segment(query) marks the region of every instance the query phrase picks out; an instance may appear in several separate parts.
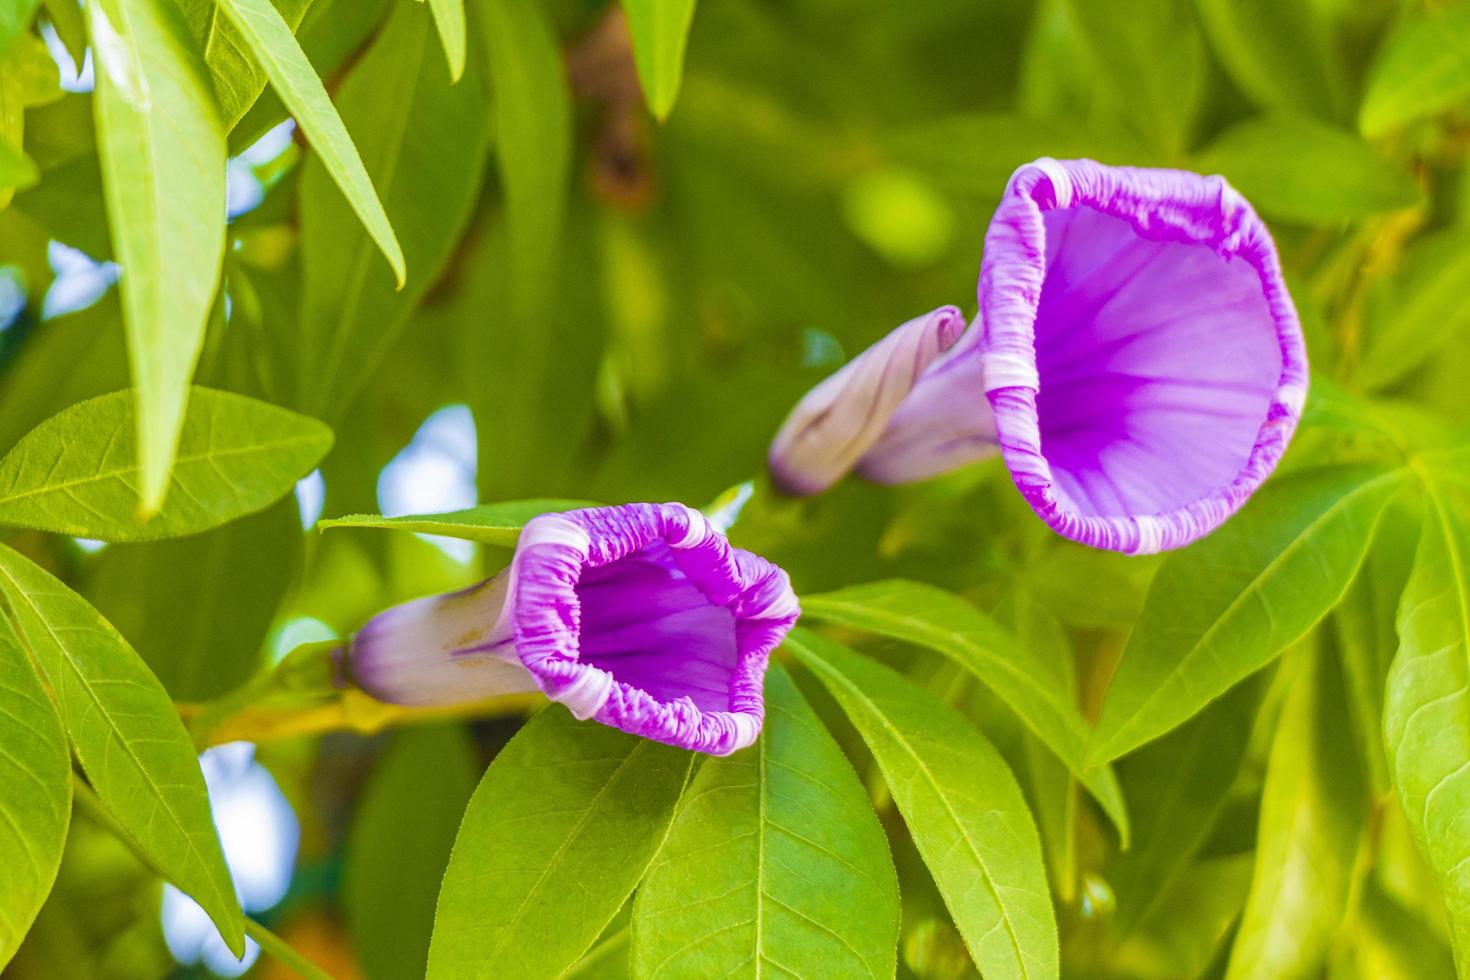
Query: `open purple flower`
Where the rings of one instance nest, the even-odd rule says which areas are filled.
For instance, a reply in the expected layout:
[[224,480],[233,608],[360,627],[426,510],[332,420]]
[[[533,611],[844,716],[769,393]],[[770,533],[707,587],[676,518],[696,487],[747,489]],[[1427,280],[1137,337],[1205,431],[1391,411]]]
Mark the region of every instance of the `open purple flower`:
[[[1307,389],[1307,362],[1301,331],[1269,233],[1248,203],[1222,179],[1182,171],[1108,167],[1089,161],[1041,160],[1016,170],[988,230],[979,286],[980,315],[965,336],[925,367],[896,408],[865,401],[856,389],[829,399],[828,413],[862,416],[866,431],[881,430],[856,461],[860,473],[883,483],[923,479],[999,450],[1026,501],[1055,531],[1085,544],[1138,554],[1182,546],[1213,530],[1241,505],[1275,467],[1296,427]],[[782,457],[771,466],[779,485],[794,492],[807,492]],[[882,342],[857,359],[883,359]]]
[[538,689],[582,719],[589,718],[646,738],[721,756],[753,743],[763,722],[763,680],[769,654],[797,620],[800,609],[785,572],[758,556],[733,547],[697,512],[681,504],[631,504],[541,515],[524,527],[510,569],[495,578],[459,593],[417,600],[380,613],[353,638],[346,666],[354,682],[378,699],[403,704],[449,704]]

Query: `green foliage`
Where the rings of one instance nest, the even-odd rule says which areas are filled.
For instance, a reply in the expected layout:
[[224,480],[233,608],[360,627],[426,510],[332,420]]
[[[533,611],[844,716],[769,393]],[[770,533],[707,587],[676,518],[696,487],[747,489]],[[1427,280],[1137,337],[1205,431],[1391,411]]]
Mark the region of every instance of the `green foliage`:
[[1359,115],[1359,126],[1366,135],[1378,136],[1395,127],[1451,107],[1470,93],[1470,9],[1449,6],[1424,14],[1408,16],[1385,40],[1376,55]]
[[525,523],[539,514],[595,506],[591,502],[568,500],[525,500],[496,504],[488,504],[452,513],[387,518],[377,515],[352,515],[321,521],[318,526],[323,530],[338,527],[370,527],[439,535],[506,547],[513,547]]
[[621,0],[628,18],[638,73],[649,109],[662,121],[667,118],[677,97],[682,80],[685,51],[696,5],[694,0]]
[[748,970],[808,975],[834,970],[844,976],[893,976],[898,922],[898,886],[885,838],[865,792],[839,748],[786,673],[777,667],[768,675],[766,731],[754,751],[705,762],[682,799],[668,836],[638,893],[633,915],[633,970],[641,977],[730,975]]

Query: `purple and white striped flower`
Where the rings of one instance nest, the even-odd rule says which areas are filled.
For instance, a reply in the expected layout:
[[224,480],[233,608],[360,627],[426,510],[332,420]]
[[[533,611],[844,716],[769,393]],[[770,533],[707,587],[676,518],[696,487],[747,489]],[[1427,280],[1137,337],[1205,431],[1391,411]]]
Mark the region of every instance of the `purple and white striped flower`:
[[[854,387],[825,394],[824,413],[857,417],[882,434],[864,446],[855,468],[872,480],[894,483],[923,479],[999,451],[1027,502],[1058,533],[1086,544],[1135,554],[1180,547],[1211,531],[1233,513],[1274,469],[1295,429],[1307,391],[1307,360],[1301,330],[1269,233],[1246,200],[1219,176],[1044,159],[1016,170],[988,230],[979,285],[980,316],[960,340],[926,366],[897,406],[875,403]],[[777,484],[792,492],[811,492],[799,458],[782,452],[771,464]],[[849,376],[882,372],[892,336],[843,369]]]
[[501,575],[463,592],[412,601],[379,614],[356,635],[348,652],[347,671],[358,686],[381,700],[406,704],[449,704],[538,689],[582,719],[592,719],[639,736],[719,756],[752,744],[763,724],[763,681],[769,655],[795,623],[800,610],[785,571],[757,556],[732,546],[698,511],[676,504],[635,504],[540,515],[523,528],[511,566]]

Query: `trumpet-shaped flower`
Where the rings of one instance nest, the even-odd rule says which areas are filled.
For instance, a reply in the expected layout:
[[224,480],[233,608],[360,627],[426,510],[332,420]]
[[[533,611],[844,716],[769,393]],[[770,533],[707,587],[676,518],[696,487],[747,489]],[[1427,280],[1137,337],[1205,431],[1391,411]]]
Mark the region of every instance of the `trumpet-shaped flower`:
[[407,704],[448,704],[537,689],[567,706],[578,718],[594,720],[643,737],[721,756],[753,743],[763,722],[763,680],[769,654],[795,622],[800,610],[785,572],[760,557],[732,546],[701,514],[681,504],[632,504],[541,515],[525,525],[510,567],[499,576],[463,592],[416,600],[380,613],[357,634],[349,648],[346,667],[354,683],[381,700]]
[[[1248,203],[1222,179],[1181,171],[1107,167],[1090,161],[1040,160],[1015,172],[988,231],[979,284],[980,314],[963,337],[920,369],[901,399],[873,399],[860,387],[835,381],[905,370],[896,337],[913,335],[917,320],[904,325],[805,398],[782,431],[806,424],[819,408],[825,429],[838,432],[855,417],[869,437],[852,459],[867,478],[892,483],[923,479],[999,451],[1028,504],[1057,532],[1085,544],[1138,554],[1182,546],[1214,529],[1237,509],[1272,471],[1296,427],[1307,389],[1307,362],[1301,331],[1269,233]],[[835,479],[830,467],[808,474],[804,468],[817,454],[793,455],[779,436],[771,464],[776,482],[791,492],[813,492]]]

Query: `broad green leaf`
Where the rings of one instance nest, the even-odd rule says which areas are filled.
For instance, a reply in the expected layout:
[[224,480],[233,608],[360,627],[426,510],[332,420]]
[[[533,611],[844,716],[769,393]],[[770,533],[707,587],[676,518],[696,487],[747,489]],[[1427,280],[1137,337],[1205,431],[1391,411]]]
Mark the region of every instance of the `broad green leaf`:
[[819,635],[798,628],[790,634],[784,647],[823,682],[866,742],[980,972],[987,977],[1058,977],[1058,937],[1038,835],[1017,783],[997,751],[964,717],[892,670]]
[[1032,650],[1019,645],[1002,627],[957,596],[920,583],[897,580],[855,586],[801,599],[804,615],[929,648],[954,660],[997,694],[1047,747],[1053,751],[1094,794],[1116,824],[1125,847],[1129,838],[1127,810],[1110,767],[1087,767],[1086,757],[1090,728],[1053,666]]
[[515,309],[522,316],[532,311],[547,291],[563,222],[572,149],[571,99],[555,31],[540,0],[482,0],[478,9],[496,127],[496,155],[505,191]]
[[661,121],[667,118],[677,97],[682,79],[686,46],[696,6],[695,0],[622,0],[632,38],[636,68],[649,109]]
[[633,919],[633,973],[643,978],[779,974],[893,977],[899,917],[898,886],[885,835],[864,788],[838,746],[783,669],[774,666],[766,679],[767,713],[762,736],[752,749],[705,762],[681,802],[668,838],[638,892]]
[[9,607],[15,630],[52,691],[77,758],[98,796],[157,868],[205,909],[232,950],[243,954],[244,938],[241,911],[213,822],[205,786],[193,746],[168,695],[119,633],[82,598],[20,554],[0,545],[0,591]]
[[315,158],[320,161],[393,269],[398,285],[403,286],[406,276],[403,253],[359,153],[320,80],[294,36],[291,27],[270,0],[217,0],[219,8],[231,20],[255,58],[259,60],[279,95],[310,142]]
[[1192,169],[1205,173],[1222,173],[1263,215],[1287,221],[1325,223],[1363,217],[1377,213],[1416,206],[1422,202],[1422,193],[1409,174],[1382,157],[1356,135],[1302,116],[1268,115],[1244,121],[1225,131],[1189,163]]
[[353,66],[337,91],[336,106],[362,157],[402,247],[409,273],[405,287],[395,290],[392,271],[338,189],[319,154],[307,157],[299,184],[302,264],[301,320],[295,353],[295,407],[330,420],[342,418],[401,332],[416,305],[440,274],[474,205],[481,182],[490,120],[478,77],[452,87],[442,58],[434,49],[429,12],[415,3],[394,3],[390,17],[371,46]]
[[514,547],[521,530],[528,521],[539,514],[572,510],[596,505],[587,501],[547,499],[534,499],[480,505],[470,509],[442,514],[418,515],[388,518],[377,515],[353,515],[319,521],[318,530],[342,527],[362,527],[387,529],[452,537],[505,547]]
[[1371,69],[1358,120],[1361,131],[1372,138],[1398,126],[1455,106],[1470,94],[1470,7],[1445,5],[1405,20],[1380,46]]
[[400,730],[378,761],[355,806],[346,844],[341,893],[347,929],[367,978],[386,980],[423,976],[427,959],[437,894],[459,822],[474,791],[481,767],[473,741],[461,726],[439,726]]
[[1229,978],[1316,978],[1331,950],[1352,889],[1354,866],[1369,810],[1369,793],[1351,738],[1347,737],[1348,706],[1342,675],[1334,657],[1319,644],[1301,651],[1304,662],[1293,680],[1275,732],[1265,778],[1252,886],[1230,959]]
[[1470,825],[1464,816],[1470,811],[1470,650],[1470,494],[1464,488],[1431,483],[1426,516],[1413,571],[1401,601],[1398,624],[1401,647],[1390,668],[1384,713],[1384,737],[1391,776],[1416,841],[1439,877],[1454,942],[1457,967],[1462,974],[1470,969]]
[[1195,0],[1206,35],[1233,82],[1261,108],[1295,111],[1330,119],[1339,116],[1344,99],[1345,83],[1343,69],[1337,57],[1332,31],[1321,10],[1313,3],[1282,3],[1275,0]]
[[127,638],[175,700],[199,702],[224,695],[250,679],[262,664],[267,636],[281,602],[299,571],[303,535],[296,500],[289,496],[264,511],[202,534],[169,540],[111,547],[98,557],[94,585],[87,591],[98,610]]
[[465,0],[429,0],[437,31],[447,59],[452,81],[458,81],[463,73],[466,61],[467,33],[465,10]]
[[1402,481],[1402,471],[1373,466],[1344,465],[1310,470],[1274,480],[1220,530],[1189,548],[1172,554],[1162,565],[1109,687],[1092,743],[1092,758],[1113,759],[1175,727],[1244,677],[1261,668],[1314,625],[1339,601],[1360,565],[1382,511]]
[[475,793],[461,823],[439,897],[428,967],[429,980],[513,977],[557,977],[587,951],[635,888],[668,833],[676,804],[692,772],[695,755],[595,723],[576,721],[563,707],[554,705],[533,718],[497,756]]
[[127,371],[120,309],[114,292],[86,309],[49,321],[45,330],[37,332],[17,353],[0,388],[0,446],[12,447],[32,429],[68,406],[127,386]]
[[98,0],[87,4],[96,71],[95,116],[114,255],[126,271],[120,286],[137,407],[135,418],[139,464],[134,490],[142,513],[154,513],[163,505],[183,425],[191,377],[201,350],[224,254],[226,142],[205,68],[171,0]]
[[1246,752],[1253,719],[1260,702],[1263,684],[1252,679],[1232,689],[1174,732],[1146,746],[1119,763],[1119,778],[1136,815],[1134,847],[1112,857],[1105,871],[1116,896],[1117,910],[1111,927],[1118,940],[1128,936],[1139,923],[1154,911],[1170,912],[1164,904],[1172,884],[1195,855],[1223,807]]
[[[262,66],[260,53],[245,29],[224,3],[213,0],[173,0],[181,9],[207,65],[225,131],[230,132],[252,107],[263,91],[269,74],[269,66]],[[269,4],[291,33],[300,24],[312,0],[255,0],[255,5]]]
[[0,459],[0,523],[112,541],[142,541],[196,533],[261,509],[290,492],[297,481],[314,467],[332,445],[332,434],[321,422],[236,394],[195,387],[181,436],[177,462],[171,475],[172,490],[163,509],[147,522],[137,519],[135,490],[140,476],[134,456],[134,400],[130,391],[116,392],[73,405],[37,426]]
[[1115,98],[1119,111],[1134,132],[1154,150],[1174,155],[1189,145],[1204,91],[1207,64],[1203,42],[1188,0],[1069,0],[1067,8],[1080,29],[1077,35],[1095,67],[1095,84],[1105,88]]
[[1355,372],[1355,381],[1367,388],[1385,388],[1422,363],[1451,338],[1463,334],[1470,325],[1470,314],[1464,302],[1464,284],[1470,276],[1470,232],[1452,230],[1431,235],[1415,243],[1404,255],[1400,266],[1392,276],[1374,281],[1368,294],[1363,323],[1366,343]]
[[0,620],[0,858],[0,971],[10,961],[52,888],[60,863],[69,825],[71,794],[71,760],[64,731],[57,711],[7,618]]
[[0,8],[0,56],[4,55],[13,41],[29,28],[40,0],[11,0]]

